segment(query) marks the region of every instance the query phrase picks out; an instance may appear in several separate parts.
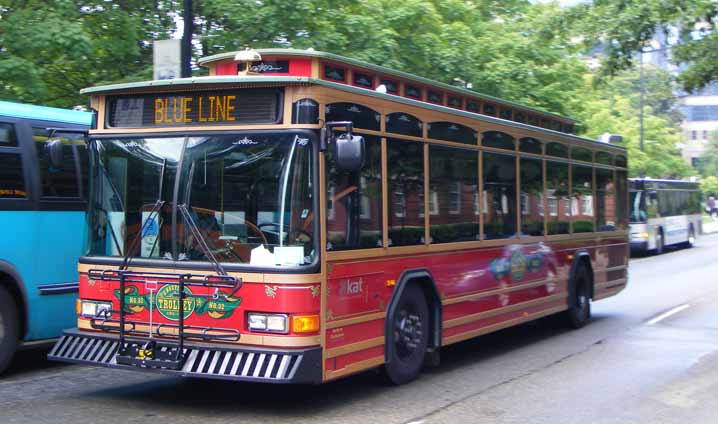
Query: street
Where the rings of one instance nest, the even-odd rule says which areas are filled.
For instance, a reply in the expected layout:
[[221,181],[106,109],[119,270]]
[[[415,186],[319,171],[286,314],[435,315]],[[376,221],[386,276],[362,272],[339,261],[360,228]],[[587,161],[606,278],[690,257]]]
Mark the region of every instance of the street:
[[45,362],[46,348],[21,352],[8,373],[0,381],[0,423],[53,422],[153,422],[189,423],[238,422],[465,423],[715,423],[718,385],[718,287],[715,283],[718,275],[718,234],[700,237],[694,249],[670,249],[663,255],[631,259],[629,287],[617,296],[593,304],[593,321],[582,330],[567,330],[551,318],[444,348],[441,367],[425,371],[418,381],[399,387],[388,386],[377,373],[370,372],[321,386],[284,386],[178,379],[163,376]]

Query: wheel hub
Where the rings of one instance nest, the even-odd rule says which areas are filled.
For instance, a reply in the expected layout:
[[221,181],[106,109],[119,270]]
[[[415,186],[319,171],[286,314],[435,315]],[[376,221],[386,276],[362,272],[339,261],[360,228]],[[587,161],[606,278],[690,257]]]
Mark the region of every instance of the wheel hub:
[[402,310],[397,317],[394,328],[394,335],[395,343],[399,357],[404,358],[412,355],[420,344],[422,337],[421,318],[417,314]]

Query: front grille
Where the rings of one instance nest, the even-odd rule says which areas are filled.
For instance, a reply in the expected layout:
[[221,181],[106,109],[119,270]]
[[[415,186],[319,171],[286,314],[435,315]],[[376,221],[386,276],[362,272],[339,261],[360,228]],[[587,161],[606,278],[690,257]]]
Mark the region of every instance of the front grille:
[[[303,353],[276,353],[269,351],[234,350],[186,346],[183,352],[186,358],[181,370],[175,371],[187,376],[210,377],[228,379],[257,379],[274,381],[278,382],[292,380],[303,359]],[[119,340],[71,334],[66,334],[60,338],[48,356],[50,359],[64,361],[84,363],[105,366],[142,369],[151,367],[129,367],[119,365],[116,360],[119,344]],[[162,345],[157,347],[162,353],[174,348],[170,345]],[[160,367],[152,367],[164,371],[170,370]]]

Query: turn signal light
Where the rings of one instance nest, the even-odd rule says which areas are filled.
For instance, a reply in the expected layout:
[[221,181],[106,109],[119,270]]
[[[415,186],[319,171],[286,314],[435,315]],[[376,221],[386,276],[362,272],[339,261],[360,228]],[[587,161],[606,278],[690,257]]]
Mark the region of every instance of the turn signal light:
[[76,314],[79,315],[80,315],[82,311],[81,301],[78,297],[78,299],[76,299]]
[[293,332],[298,333],[315,332],[319,331],[319,315],[308,315],[304,316],[292,316],[292,326]]

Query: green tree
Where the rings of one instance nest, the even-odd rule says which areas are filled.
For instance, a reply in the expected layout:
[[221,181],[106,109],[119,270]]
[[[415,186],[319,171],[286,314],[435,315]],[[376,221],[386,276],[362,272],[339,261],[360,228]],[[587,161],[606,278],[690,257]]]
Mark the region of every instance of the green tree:
[[700,180],[700,188],[705,198],[709,196],[718,196],[718,177],[714,176],[709,176]]
[[692,91],[718,79],[718,34],[716,26],[718,22],[718,4],[713,0],[595,0],[588,4],[579,4],[571,9],[570,15],[584,37],[587,45],[594,45],[601,42],[605,47],[606,59],[604,63],[604,72],[612,75],[633,65],[639,51],[647,45],[657,31],[663,31],[676,40],[671,52],[673,62],[687,64],[686,69],[682,71],[679,79],[687,91]]
[[619,134],[623,136],[623,145],[628,149],[629,165],[629,175],[633,177],[644,176],[656,178],[679,178],[691,175],[692,170],[681,157],[676,146],[680,139],[680,133],[676,124],[671,122],[667,117],[655,114],[650,106],[644,108],[644,151],[640,151],[640,124],[639,111],[636,106],[640,93],[625,91],[622,86],[626,83],[623,78],[606,81],[597,90],[592,76],[587,76],[582,90],[578,90],[574,102],[580,103],[582,109],[579,116],[587,129],[582,135],[595,140],[604,132]]
[[123,2],[55,0],[26,0],[22,1],[3,2],[0,9],[0,99],[65,107],[87,104],[87,97],[79,94],[80,89],[98,83],[151,78],[152,40],[169,37],[175,26],[172,16],[172,1],[127,0]]
[[699,166],[698,167],[703,177],[718,176],[718,132],[712,132],[704,151],[700,158]]

